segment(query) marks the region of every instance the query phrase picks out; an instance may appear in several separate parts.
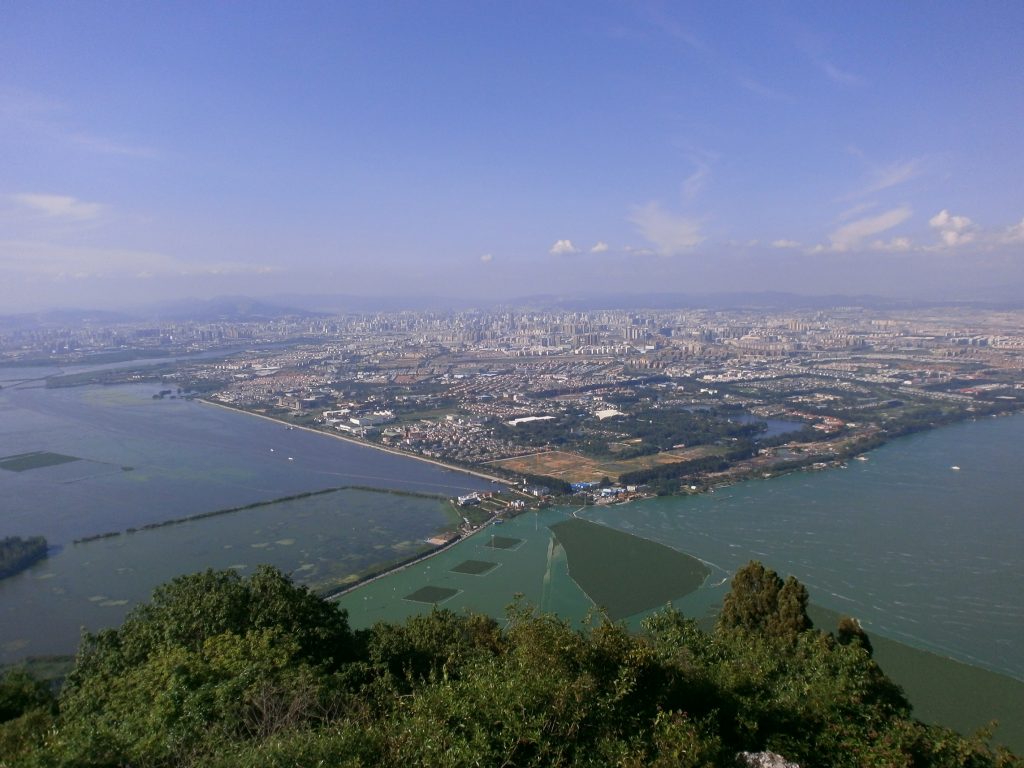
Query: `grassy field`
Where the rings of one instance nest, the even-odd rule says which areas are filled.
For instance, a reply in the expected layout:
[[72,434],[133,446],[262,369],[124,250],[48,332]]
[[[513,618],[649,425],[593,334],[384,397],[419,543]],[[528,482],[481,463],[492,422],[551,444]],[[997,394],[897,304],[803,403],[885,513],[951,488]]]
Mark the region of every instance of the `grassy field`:
[[8,456],[0,458],[0,469],[19,472],[67,463],[81,460],[77,457],[43,451]]
[[584,520],[572,519],[551,526],[552,531],[566,552],[570,576],[597,605],[605,609],[611,619],[616,620],[653,608],[662,606],[699,588],[709,572],[704,564],[691,556],[660,544]]
[[609,477],[617,478],[624,473],[645,469],[660,465],[696,459],[714,455],[721,455],[725,452],[726,448],[722,446],[710,445],[704,445],[691,448],[680,449],[619,461],[606,461],[601,464],[607,472]]
[[621,474],[665,464],[701,458],[723,452],[721,447],[708,445],[670,451],[622,460],[598,460],[576,453],[564,451],[549,451],[492,462],[491,464],[514,472],[559,478],[571,483],[582,482],[599,482],[604,476],[616,481]]
[[561,451],[549,451],[540,453],[492,462],[494,465],[517,473],[542,475],[562,479],[568,482],[599,482],[606,474],[600,463],[580,454]]

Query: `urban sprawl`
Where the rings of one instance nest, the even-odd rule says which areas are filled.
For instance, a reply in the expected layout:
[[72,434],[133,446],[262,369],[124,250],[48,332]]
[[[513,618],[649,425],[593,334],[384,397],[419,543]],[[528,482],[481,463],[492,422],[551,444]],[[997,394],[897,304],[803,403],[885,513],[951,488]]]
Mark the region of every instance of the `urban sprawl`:
[[568,496],[580,504],[620,503],[644,495],[704,492],[741,479],[845,464],[891,438],[958,420],[1006,413],[1024,404],[1024,312],[955,307],[884,311],[852,307],[821,311],[710,310],[553,312],[535,311],[406,312],[338,316],[290,316],[264,320],[157,323],[86,323],[73,328],[42,326],[0,332],[0,361],[7,366],[96,363],[96,368],[46,378],[46,386],[152,381],[155,398],[197,398],[485,474],[497,480],[494,491],[460,498],[466,527]]

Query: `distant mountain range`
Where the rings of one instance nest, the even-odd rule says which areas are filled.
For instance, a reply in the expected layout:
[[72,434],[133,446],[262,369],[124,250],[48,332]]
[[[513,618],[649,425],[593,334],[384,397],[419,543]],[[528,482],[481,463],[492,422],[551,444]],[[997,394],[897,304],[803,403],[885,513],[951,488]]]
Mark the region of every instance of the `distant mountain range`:
[[131,308],[118,311],[87,309],[62,309],[12,315],[0,316],[0,327],[10,328],[27,327],[51,327],[93,325],[110,325],[122,323],[167,322],[233,322],[271,320],[286,317],[325,317],[332,313],[319,312],[307,309],[287,306],[261,299],[239,296],[230,296],[205,300],[189,299]]
[[351,312],[426,311],[457,311],[470,309],[519,308],[574,311],[647,309],[652,310],[687,309],[802,309],[821,310],[839,307],[861,307],[869,309],[901,309],[962,306],[981,307],[993,309],[1024,308],[1024,300],[1013,302],[981,302],[925,301],[867,295],[830,294],[817,296],[783,292],[720,292],[703,294],[663,293],[594,295],[544,294],[500,300],[413,296],[371,297],[342,295],[279,295],[266,299],[277,304],[332,314]]
[[539,296],[520,299],[520,305],[545,306],[576,311],[610,309],[619,310],[642,309],[658,310],[691,309],[822,309],[853,306],[884,309],[922,306],[922,303],[869,295],[848,296],[844,295],[809,296],[782,292],[723,292],[703,294],[660,293],[636,294],[614,294],[602,296]]
[[1012,302],[967,302],[906,300],[867,295],[852,296],[839,294],[812,296],[781,292],[723,292],[703,294],[662,293],[591,296],[549,294],[528,296],[503,301],[429,296],[397,296],[373,297],[338,294],[282,294],[259,298],[243,296],[225,296],[208,299],[186,299],[128,308],[122,310],[64,309],[0,316],[0,328],[50,327],[155,322],[229,322],[264,321],[285,318],[320,318],[349,313],[412,311],[461,311],[473,309],[520,308],[557,311],[710,309],[819,310],[852,306],[881,310],[951,307],[972,307],[992,309],[1024,309],[1024,299]]
[[322,317],[333,313],[312,310],[307,307],[293,306],[275,298],[261,299],[243,296],[225,296],[204,300],[192,299],[178,300],[159,304],[137,311],[138,315],[164,321],[181,321],[192,320],[202,322],[231,321],[249,321],[270,320],[285,317]]

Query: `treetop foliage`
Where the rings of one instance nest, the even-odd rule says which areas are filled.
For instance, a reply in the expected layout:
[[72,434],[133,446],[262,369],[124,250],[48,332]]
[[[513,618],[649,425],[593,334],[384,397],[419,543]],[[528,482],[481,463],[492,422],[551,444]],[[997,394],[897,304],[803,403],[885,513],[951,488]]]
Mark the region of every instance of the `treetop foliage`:
[[744,630],[748,632],[762,633],[778,639],[793,642],[804,632],[812,628],[812,623],[807,613],[809,598],[806,588],[791,576],[784,582],[775,571],[765,568],[760,562],[752,561],[737,571],[731,583],[730,593],[725,598],[719,618],[719,627],[724,630]]
[[490,617],[442,610],[358,632],[350,631],[345,613],[267,567],[246,580],[231,572],[208,572],[176,579],[158,590],[151,603],[133,610],[121,628],[86,636],[73,671],[57,700],[21,673],[10,673],[0,684],[0,766],[51,767],[282,766],[734,766],[737,752],[771,750],[802,766],[1019,766],[1010,754],[988,748],[982,735],[970,738],[914,721],[900,689],[887,679],[857,638],[845,642],[809,627],[804,587],[753,563],[736,574],[728,614],[710,634],[670,607],[651,616],[638,634],[596,615],[584,630],[518,602],[509,608],[504,627]]

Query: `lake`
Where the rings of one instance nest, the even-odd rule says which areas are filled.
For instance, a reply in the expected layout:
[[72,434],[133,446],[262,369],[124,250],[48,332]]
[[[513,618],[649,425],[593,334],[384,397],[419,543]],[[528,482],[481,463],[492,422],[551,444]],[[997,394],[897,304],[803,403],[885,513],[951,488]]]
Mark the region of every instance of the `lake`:
[[174,526],[73,545],[77,538],[314,491],[351,485],[452,496],[493,487],[485,479],[196,401],[153,399],[159,384],[51,389],[36,386],[0,389],[0,457],[43,450],[79,459],[18,472],[0,469],[0,536],[45,535],[52,546],[50,557],[27,571],[0,581],[0,664],[31,655],[74,652],[82,626],[93,631],[118,624],[130,606],[148,598],[154,586],[177,575],[209,567],[250,569],[259,563],[271,563],[317,589],[328,588],[375,565],[401,559],[425,547],[422,539],[453,524],[447,505],[436,500],[352,490],[251,509]]
[[[755,558],[784,574],[793,574],[807,585],[814,603],[861,618],[867,630],[1024,681],[1024,478],[1019,453],[1024,442],[1024,415],[963,423],[897,440],[840,470],[796,473],[767,480],[751,481],[700,496],[659,498],[623,505],[585,508],[581,516],[670,546],[704,560],[713,571],[701,589],[674,602],[688,615],[703,616],[719,605],[734,569]],[[518,551],[500,554],[502,567],[479,579],[449,571],[453,562],[486,555],[485,542],[471,540],[436,558],[357,590],[341,599],[358,627],[379,619],[399,619],[424,607],[399,598],[425,583],[459,589],[443,606],[479,610],[498,616],[517,591],[545,611],[556,604],[565,617],[584,616],[590,601],[570,580],[548,526],[569,516],[569,509],[524,515],[500,527],[500,534],[525,540]]]
[[[807,583],[814,602],[862,618],[868,630],[1024,680],[1024,473],[1020,473],[1020,446],[1024,444],[1024,416],[963,423],[896,441],[841,469],[752,481],[698,497],[662,498],[627,505],[586,509],[584,517],[695,554],[713,570],[704,587],[678,602],[690,614],[704,614],[720,600],[732,570],[754,557]],[[78,461],[20,472],[0,471],[0,534],[44,535],[62,549],[45,564],[58,575],[28,574],[7,581],[4,590],[24,590],[14,603],[31,603],[19,580],[35,579],[37,613],[53,609],[46,582],[96,559],[112,581],[77,588],[76,598],[110,610],[143,598],[149,585],[127,597],[117,579],[118,560],[145,551],[153,574],[163,577],[211,566],[252,565],[259,559],[218,557],[181,539],[187,529],[168,528],[82,545],[69,545],[77,537],[309,491],[346,485],[366,485],[450,495],[491,486],[485,480],[197,402],[151,399],[158,385],[63,389],[21,388],[0,390],[0,456],[43,450],[80,457]],[[431,580],[451,579],[457,592],[445,606],[471,607],[498,614],[517,591],[542,607],[580,618],[591,604],[566,573],[562,551],[553,543],[547,525],[566,517],[566,509],[520,517],[501,527],[524,542],[512,551],[489,549],[476,536],[443,555],[357,590],[343,599],[357,625],[430,608],[401,598]],[[331,579],[365,569],[367,562],[394,559],[397,547],[445,524],[444,512],[427,499],[426,506],[365,528],[373,536],[341,535],[331,546],[332,557],[345,564]],[[295,539],[261,554],[295,573],[311,560],[317,527],[334,525],[327,514],[307,518],[303,533],[256,534],[271,524],[245,512],[212,519],[207,539],[223,548],[235,536],[249,545]],[[450,568],[471,558],[499,565],[484,575],[450,573]],[[0,642],[14,643],[11,654],[26,653],[23,637],[2,629]],[[372,498],[349,505],[357,519],[367,518],[377,502]]]
[[360,485],[452,496],[491,487],[487,481],[420,461],[391,454],[196,401],[151,398],[161,387],[157,384],[46,389],[40,386],[0,389],[0,457],[43,450],[80,458],[76,461],[22,472],[0,471],[0,535],[45,535],[51,544],[66,544],[81,537],[300,493],[345,485]]
[[82,626],[94,630],[120,624],[130,607],[147,600],[155,587],[179,575],[207,568],[232,569],[250,575],[260,563],[272,565],[291,575],[295,581],[316,590],[338,589],[361,573],[386,563],[404,560],[430,548],[424,539],[452,525],[453,513],[446,501],[390,493],[348,489],[275,503],[133,533],[62,547],[60,551],[11,578],[0,580],[0,664],[15,661],[28,655],[73,654]]

